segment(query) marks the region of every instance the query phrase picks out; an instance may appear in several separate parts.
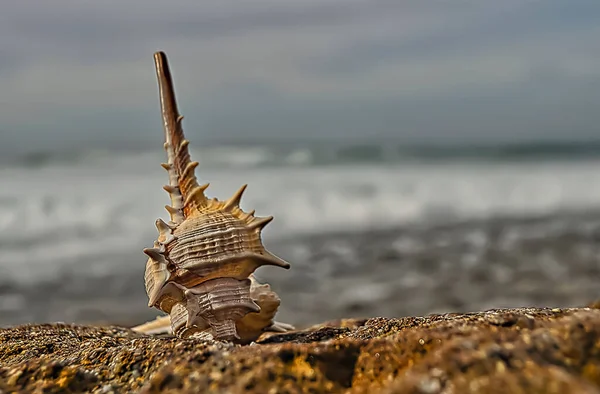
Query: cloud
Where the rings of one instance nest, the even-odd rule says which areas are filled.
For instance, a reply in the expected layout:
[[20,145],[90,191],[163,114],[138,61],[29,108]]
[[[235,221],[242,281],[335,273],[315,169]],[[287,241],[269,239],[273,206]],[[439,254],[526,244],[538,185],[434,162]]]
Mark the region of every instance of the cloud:
[[[35,1],[5,4],[0,19],[0,133],[10,128],[39,139],[42,132],[54,132],[59,140],[82,132],[72,121],[93,121],[107,124],[105,138],[120,138],[119,124],[127,124],[134,134],[153,121],[140,118],[156,110],[156,91],[151,54],[158,49],[165,50],[171,60],[182,110],[193,127],[209,126],[214,134],[238,135],[253,129],[256,134],[272,135],[311,126],[314,133],[347,134],[349,128],[377,126],[373,133],[394,136],[411,135],[391,122],[402,122],[417,135],[468,135],[462,130],[477,129],[484,139],[489,120],[451,103],[457,96],[464,101],[475,100],[482,113],[503,113],[510,108],[515,113],[504,124],[518,132],[557,134],[561,130],[525,130],[531,123],[515,123],[513,119],[529,119],[527,112],[543,111],[542,101],[554,111],[561,107],[576,108],[598,98],[591,88],[600,81],[600,29],[594,19],[600,14],[600,3],[582,0],[567,3],[556,0],[448,1],[305,0],[295,1],[256,0],[252,2],[163,1],[153,0],[87,2],[71,0]],[[593,112],[574,122],[581,133],[600,120]],[[481,97],[497,97],[488,107],[476,100]],[[447,107],[462,111],[448,119]],[[547,99],[553,92],[564,100]],[[510,102],[522,103],[516,109]]]

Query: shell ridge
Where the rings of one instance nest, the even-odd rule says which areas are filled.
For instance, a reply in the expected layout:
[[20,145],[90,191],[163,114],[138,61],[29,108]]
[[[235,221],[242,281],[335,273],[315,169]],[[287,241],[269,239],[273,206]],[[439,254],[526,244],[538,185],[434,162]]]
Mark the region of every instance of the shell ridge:
[[[202,260],[189,256],[182,257],[178,265],[192,272],[196,269],[200,270],[204,267],[209,268],[210,266],[234,264],[241,262],[250,262],[257,267],[265,265],[279,266],[289,270],[290,264],[269,252],[262,252],[264,253],[248,252],[242,252],[231,256],[229,253],[224,253],[220,256],[215,256],[211,258],[203,258]],[[254,268],[251,272],[250,273],[254,272]]]

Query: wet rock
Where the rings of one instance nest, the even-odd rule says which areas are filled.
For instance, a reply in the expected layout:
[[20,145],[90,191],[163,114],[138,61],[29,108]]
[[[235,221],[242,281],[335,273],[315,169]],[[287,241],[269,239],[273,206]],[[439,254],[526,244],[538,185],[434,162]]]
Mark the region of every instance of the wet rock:
[[332,321],[292,333],[265,334],[255,344],[240,346],[224,343],[142,335],[120,327],[100,327],[58,324],[30,325],[0,330],[0,392],[92,393],[195,393],[199,392],[226,393],[478,393],[600,393],[600,310],[591,308],[555,309],[522,308],[463,314],[442,314],[423,317],[354,319]]

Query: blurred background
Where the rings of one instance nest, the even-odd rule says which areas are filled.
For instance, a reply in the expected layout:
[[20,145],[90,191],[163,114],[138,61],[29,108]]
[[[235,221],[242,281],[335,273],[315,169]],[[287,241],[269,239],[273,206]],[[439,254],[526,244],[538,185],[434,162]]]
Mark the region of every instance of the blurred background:
[[206,194],[227,199],[242,183],[250,183],[241,207],[276,217],[264,232],[265,246],[292,264],[290,271],[267,266],[258,270],[257,277],[270,283],[283,299],[279,319],[302,326],[340,317],[399,316],[523,306],[583,306],[599,297],[600,264],[600,4],[597,0],[409,1],[346,0],[296,1],[101,1],[5,2],[0,12],[0,325],[53,321],[137,324],[160,314],[147,306],[143,277],[146,257],[141,251],[156,239],[155,218],[167,218],[163,139],[152,53],[161,49],[169,55],[179,104],[200,181],[212,183]]

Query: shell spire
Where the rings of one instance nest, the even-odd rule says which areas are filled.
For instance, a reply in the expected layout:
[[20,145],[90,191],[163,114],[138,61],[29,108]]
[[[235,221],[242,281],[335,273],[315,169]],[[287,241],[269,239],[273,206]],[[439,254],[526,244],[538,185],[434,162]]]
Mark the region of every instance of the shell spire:
[[165,142],[164,146],[167,153],[167,162],[162,165],[169,173],[169,184],[163,188],[170,194],[171,206],[166,207],[174,224],[179,224],[189,215],[191,211],[199,209],[207,204],[207,199],[203,192],[208,185],[198,185],[194,170],[198,163],[191,161],[188,149],[189,141],[185,139],[182,127],[183,116],[180,115],[177,106],[172,78],[167,58],[163,52],[156,52],[154,56],[155,66],[158,82],[161,110],[165,135]]

